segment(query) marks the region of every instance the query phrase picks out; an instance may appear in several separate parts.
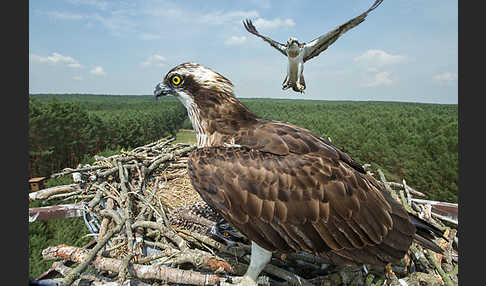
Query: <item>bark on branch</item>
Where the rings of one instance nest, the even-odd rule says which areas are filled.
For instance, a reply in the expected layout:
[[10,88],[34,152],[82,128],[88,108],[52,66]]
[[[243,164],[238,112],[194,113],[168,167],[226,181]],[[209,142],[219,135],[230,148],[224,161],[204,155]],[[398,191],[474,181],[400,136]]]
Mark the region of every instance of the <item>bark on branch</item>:
[[39,200],[43,200],[48,198],[53,195],[67,193],[78,191],[80,190],[79,185],[77,184],[71,184],[67,185],[57,186],[45,189],[40,190],[36,192],[33,192],[29,193],[29,201]]
[[[156,279],[171,283],[179,283],[195,285],[214,285],[223,280],[219,276],[212,274],[204,274],[194,271],[177,269],[165,266],[143,265],[131,263],[128,268],[128,273],[133,277],[141,279]],[[88,253],[87,251],[79,248],[65,245],[56,246],[47,248],[42,252],[43,258],[47,260],[60,259],[67,259],[78,263],[82,263],[87,260]],[[122,262],[120,259],[108,258],[97,256],[92,262],[93,266],[99,270],[118,272],[122,266]]]

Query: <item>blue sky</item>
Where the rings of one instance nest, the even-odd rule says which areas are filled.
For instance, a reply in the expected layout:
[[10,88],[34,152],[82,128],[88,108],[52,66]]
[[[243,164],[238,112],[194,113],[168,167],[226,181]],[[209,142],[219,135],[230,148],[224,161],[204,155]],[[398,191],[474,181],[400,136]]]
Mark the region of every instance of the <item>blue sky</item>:
[[29,93],[83,93],[133,95],[151,95],[154,87],[172,67],[183,62],[194,61],[209,67],[227,77],[234,83],[236,96],[240,97],[317,99],[324,100],[374,100],[458,104],[458,0],[384,0],[380,6],[370,13],[364,22],[344,34],[323,53],[305,63],[304,75],[307,87],[304,95],[280,88],[286,73],[287,59],[268,44],[245,30],[241,21],[246,18],[252,19],[259,32],[283,44],[290,36],[308,42],[365,11],[375,0],[316,1],[304,0],[277,1],[271,0],[228,1],[175,1],[155,0],[133,1],[83,0],[29,0]]

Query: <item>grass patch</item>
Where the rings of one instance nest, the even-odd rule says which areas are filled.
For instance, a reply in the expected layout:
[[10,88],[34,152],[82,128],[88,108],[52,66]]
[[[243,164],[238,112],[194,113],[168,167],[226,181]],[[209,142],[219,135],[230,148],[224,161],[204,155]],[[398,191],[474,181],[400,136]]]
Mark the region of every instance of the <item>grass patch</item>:
[[196,135],[194,131],[195,130],[185,129],[181,129],[175,134],[176,140],[175,139],[174,143],[181,143],[196,144],[197,142]]

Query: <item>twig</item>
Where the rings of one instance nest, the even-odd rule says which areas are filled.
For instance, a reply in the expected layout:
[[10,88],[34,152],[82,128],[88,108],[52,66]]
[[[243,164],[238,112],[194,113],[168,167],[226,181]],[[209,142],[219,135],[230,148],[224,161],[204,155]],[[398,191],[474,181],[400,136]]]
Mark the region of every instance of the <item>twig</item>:
[[[51,270],[52,269],[59,273],[63,276],[67,276],[73,270],[72,268],[65,265],[63,261],[57,261],[52,264]],[[96,281],[100,281],[109,282],[112,280],[108,278],[100,275],[99,275],[84,273],[79,276],[81,280],[89,280],[93,282]],[[63,281],[59,281],[60,283]]]
[[[82,262],[77,262],[80,264],[70,272],[63,280],[63,284],[70,285],[76,278],[89,264],[95,257],[98,252],[108,241],[113,235],[121,230],[123,224],[119,223],[114,229],[110,229],[101,240],[99,240],[95,247],[91,249],[84,259],[82,259]],[[42,251],[43,258],[47,255],[48,251],[45,253],[46,250],[49,250],[49,248]],[[124,223],[124,219],[123,220]]]
[[149,221],[136,221],[131,225],[132,229],[134,229],[138,227],[143,227],[155,229],[159,230],[161,233],[163,235],[169,239],[177,245],[180,250],[184,250],[188,249],[187,243],[179,236],[172,230],[162,225],[155,222]]
[[436,259],[434,251],[428,250],[426,252],[426,255],[429,260],[433,264],[434,268],[438,271],[444,282],[446,286],[453,286],[453,284],[451,280],[447,274],[444,271]]
[[52,173],[51,178],[56,178],[60,177],[76,172],[84,172],[98,170],[106,168],[106,166],[91,166],[89,167],[79,168],[75,169],[67,168],[62,172],[53,174]]
[[[102,238],[106,232],[106,230],[110,221],[110,220],[107,214],[103,219],[102,221],[98,235],[98,240],[102,239]],[[112,211],[114,207],[114,203],[112,198],[108,198],[106,202],[106,206],[105,211]]]
[[67,185],[57,186],[45,189],[40,190],[36,192],[33,192],[29,193],[29,201],[39,200],[43,200],[49,198],[49,197],[54,195],[59,194],[69,193],[75,191],[79,191],[79,185],[77,184],[69,184],[71,185]]
[[400,200],[404,208],[409,212],[414,214],[416,213],[411,207],[408,203],[403,190],[399,190]]
[[405,179],[402,179],[403,186],[406,193],[407,203],[410,207],[411,205],[411,197],[410,193],[409,188],[406,183]]
[[174,159],[175,156],[179,156],[181,155],[189,152],[196,148],[195,144],[187,147],[175,151],[174,152],[167,155],[163,155],[158,158],[154,161],[152,163],[148,168],[147,171],[146,169],[148,175],[149,174],[161,164],[166,161]]
[[206,226],[206,227],[210,228],[216,225],[216,222],[206,219],[206,218],[195,215],[189,212],[183,212],[179,214],[180,218],[184,219],[184,220],[188,221],[202,225]]
[[178,229],[178,232],[190,236],[207,245],[211,247],[220,251],[234,255],[237,254],[234,252],[227,252],[225,251],[227,247],[223,244],[211,238],[196,232],[192,232],[184,229]]
[[400,200],[397,194],[394,190],[392,190],[384,175],[383,171],[380,169],[378,169],[378,172],[381,180],[385,188],[391,195],[395,200],[400,201]]
[[166,256],[170,256],[174,257],[169,261],[175,265],[180,265],[185,263],[189,263],[193,265],[198,268],[201,268],[213,271],[216,271],[216,273],[229,272],[231,271],[231,266],[227,262],[216,257],[204,251],[197,249],[187,249],[183,251],[180,251],[173,248],[168,248],[163,251]]
[[89,209],[93,209],[97,204],[98,206],[98,203],[100,203],[102,195],[102,192],[98,190],[99,191],[96,191],[95,197],[89,202],[87,206],[88,206]]
[[150,197],[147,199],[146,200],[144,196],[141,196],[141,201],[144,205],[134,220],[136,221],[138,220],[142,220],[144,219],[144,215],[145,213],[147,208],[151,206],[151,203],[156,193],[158,188],[159,178],[156,178],[154,185],[155,186],[155,190],[151,193],[150,192]]
[[[414,189],[407,185],[406,188],[407,191],[414,195],[416,195],[422,197],[426,197],[426,195],[425,194]],[[394,182],[388,182],[390,186],[391,186],[395,187],[399,189],[403,189],[404,187],[402,182],[402,184]]]

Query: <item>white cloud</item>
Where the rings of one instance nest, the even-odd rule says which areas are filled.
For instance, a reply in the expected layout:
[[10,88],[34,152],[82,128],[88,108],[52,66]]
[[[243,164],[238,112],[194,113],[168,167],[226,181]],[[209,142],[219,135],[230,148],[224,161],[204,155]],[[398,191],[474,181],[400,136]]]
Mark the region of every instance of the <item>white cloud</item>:
[[291,27],[295,26],[295,22],[294,20],[289,18],[285,19],[276,18],[272,20],[268,20],[263,18],[259,18],[254,21],[253,22],[256,28],[264,30],[269,29],[275,29],[281,27]]
[[[258,12],[254,10],[240,10],[200,12],[185,9],[181,9],[178,5],[167,3],[162,6],[158,5],[143,5],[126,3],[86,0],[69,0],[73,4],[81,4],[95,6],[100,9],[89,12],[78,13],[53,11],[38,11],[38,12],[60,20],[84,20],[88,26],[92,26],[95,24],[100,24],[108,30],[113,36],[124,36],[129,33],[138,33],[137,37],[143,40],[151,40],[158,39],[162,36],[155,34],[142,32],[140,29],[147,21],[140,19],[147,19],[147,16],[152,17],[160,18],[171,23],[189,23],[199,25],[225,25],[229,24],[241,26],[243,20],[247,18],[255,18],[259,16]],[[293,20],[289,19],[285,20],[276,19],[271,21],[260,19],[264,26],[294,25]]]
[[447,72],[445,72],[434,76],[433,79],[434,80],[438,82],[444,83],[448,83],[456,81],[458,78],[457,73]]
[[214,24],[218,25],[223,24],[230,22],[234,22],[241,23],[244,19],[249,18],[257,17],[259,14],[255,11],[235,11],[225,12],[217,11],[219,12],[214,12],[203,14],[198,17],[198,21],[207,24]]
[[92,69],[91,69],[90,73],[95,75],[100,76],[106,75],[106,73],[101,66],[97,66]]
[[247,37],[245,36],[239,36],[241,37],[235,36],[231,36],[229,39],[225,40],[224,44],[228,46],[239,45],[240,45],[246,42],[247,41]]
[[77,81],[81,81],[83,78],[80,76],[73,76],[72,79]]
[[364,84],[361,86],[368,87],[372,87],[384,85],[391,85],[393,81],[388,77],[390,77],[390,73],[385,71],[383,72],[379,72],[375,74],[373,81]]
[[65,64],[69,67],[74,68],[81,68],[82,66],[78,61],[73,58],[69,56],[64,56],[59,53],[55,52],[53,52],[51,56],[44,57],[33,54],[31,54],[31,60],[42,63],[46,63],[50,64],[55,65],[59,63],[61,64]]
[[173,23],[181,23],[188,24],[186,23],[201,25],[199,24],[212,25],[222,25],[229,24],[242,25],[242,21],[247,18],[254,18],[259,16],[258,12],[254,10],[244,11],[246,10],[218,11],[203,12],[187,10],[174,5],[168,7],[152,7],[145,9],[143,9],[139,12],[144,16],[148,15],[149,16],[164,19]]
[[39,13],[47,15],[52,18],[59,20],[82,20],[89,21],[85,24],[89,27],[93,25],[92,21],[98,22],[113,34],[113,35],[118,36],[128,32],[136,32],[137,22],[135,18],[138,14],[132,10],[117,10],[110,13],[101,13],[101,14],[97,12],[89,14],[80,14],[63,11],[48,11],[46,12],[42,11],[38,11]]
[[[126,15],[122,13],[111,13],[110,16],[103,16],[99,14],[94,14],[88,18],[98,21],[115,36],[120,36],[126,33],[131,33],[136,32],[136,28],[137,24],[133,18],[129,18],[133,15]],[[130,14],[129,12],[125,14]]]
[[141,63],[142,67],[159,66],[159,67],[165,65],[166,58],[160,55],[156,54],[155,54],[151,56],[147,59],[147,60]]
[[389,54],[382,50],[372,49],[370,49],[354,59],[357,62],[361,62],[374,66],[381,66],[393,64],[402,62],[404,61],[406,57],[405,56],[397,55],[393,55]]
[[151,16],[159,18],[173,18],[184,19],[184,17],[189,16],[187,12],[177,8],[173,8],[163,7],[164,8],[156,7],[151,7],[147,9],[141,11],[142,14]]

